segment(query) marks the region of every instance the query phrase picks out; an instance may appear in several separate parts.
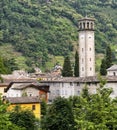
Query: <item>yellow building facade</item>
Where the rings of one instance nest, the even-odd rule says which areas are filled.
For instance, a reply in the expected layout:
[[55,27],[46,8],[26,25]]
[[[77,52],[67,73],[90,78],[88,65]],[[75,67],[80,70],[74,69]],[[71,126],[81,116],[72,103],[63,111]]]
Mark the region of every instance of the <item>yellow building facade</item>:
[[10,97],[6,100],[10,103],[9,110],[9,111],[13,110],[15,107],[16,106],[21,106],[19,107],[23,110],[29,110],[33,112],[36,118],[40,119],[41,117],[41,104],[38,98],[36,97]]

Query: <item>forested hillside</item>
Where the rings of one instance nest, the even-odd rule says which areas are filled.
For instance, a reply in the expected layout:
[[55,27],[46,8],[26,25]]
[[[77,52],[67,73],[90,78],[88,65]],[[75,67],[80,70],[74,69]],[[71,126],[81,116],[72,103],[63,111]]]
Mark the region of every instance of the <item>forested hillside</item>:
[[95,22],[96,49],[97,54],[104,53],[106,45],[110,43],[115,56],[116,55],[117,45],[116,47],[117,41],[117,1],[115,0],[75,0],[2,0],[0,3],[0,47],[1,57],[9,59],[14,58],[19,67],[24,67],[29,66],[27,67],[35,66],[42,67],[40,66],[47,67],[47,62],[52,60],[52,56],[64,56],[68,54],[74,54],[76,48],[78,44],[78,20],[83,17],[87,15],[89,17],[94,17],[96,21]]

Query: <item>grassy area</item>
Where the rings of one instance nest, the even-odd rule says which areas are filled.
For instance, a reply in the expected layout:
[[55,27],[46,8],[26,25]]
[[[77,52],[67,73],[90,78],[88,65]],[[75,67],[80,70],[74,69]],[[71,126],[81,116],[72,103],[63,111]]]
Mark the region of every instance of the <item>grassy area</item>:
[[0,53],[3,58],[5,58],[10,59],[11,57],[15,58],[21,55],[21,54],[15,51],[13,46],[10,44],[5,44],[1,46],[0,47]]
[[50,61],[46,63],[46,66],[47,70],[51,70],[56,64],[58,64],[62,66],[63,66],[64,61],[64,57],[62,56],[51,56],[51,60]]
[[27,69],[28,68],[26,64],[25,65],[26,58],[24,56],[20,56],[15,59],[15,60],[18,65],[19,68],[22,69]]

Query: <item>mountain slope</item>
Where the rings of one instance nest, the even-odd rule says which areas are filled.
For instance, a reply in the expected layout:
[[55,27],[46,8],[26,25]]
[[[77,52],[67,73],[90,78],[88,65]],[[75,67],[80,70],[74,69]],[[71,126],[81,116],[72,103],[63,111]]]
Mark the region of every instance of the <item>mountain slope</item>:
[[116,11],[117,7],[117,3],[111,0],[106,1],[104,0],[97,0],[95,1],[91,0],[85,1],[87,0],[72,0],[74,1],[68,0],[29,0],[2,0],[0,3],[2,8],[0,8],[0,17],[1,21],[0,28],[1,28],[0,33],[0,46],[7,44],[11,44],[15,50],[21,53],[25,58],[25,63],[29,66],[41,66],[46,67],[46,62],[50,60],[52,55],[57,56],[64,56],[72,53],[77,46],[78,42],[78,28],[77,30],[78,21],[81,17],[86,15],[96,18],[96,26],[95,24],[96,30],[95,32],[96,36],[96,53],[104,53],[104,49],[107,44],[111,44],[114,52],[115,48],[114,45],[116,45],[117,37],[117,13]]

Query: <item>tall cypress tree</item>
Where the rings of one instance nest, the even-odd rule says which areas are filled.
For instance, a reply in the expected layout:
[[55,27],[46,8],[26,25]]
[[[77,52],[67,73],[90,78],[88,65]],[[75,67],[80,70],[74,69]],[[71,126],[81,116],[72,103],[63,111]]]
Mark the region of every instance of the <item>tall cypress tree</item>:
[[66,58],[65,56],[64,63],[62,72],[62,76],[65,77],[69,77],[73,76],[73,74],[70,60],[69,56],[67,56]]
[[106,69],[107,69],[112,66],[112,54],[110,46],[108,45],[106,49]]
[[112,52],[110,47],[109,44],[106,48],[106,52],[105,57],[102,61],[100,68],[100,74],[102,75],[106,75],[107,73],[107,69],[112,66]]
[[103,58],[101,63],[100,70],[100,74],[102,75],[106,75],[107,74],[106,65],[106,60],[104,59]]
[[75,62],[74,71],[74,75],[75,77],[79,77],[79,56],[77,51],[76,50],[75,57]]

